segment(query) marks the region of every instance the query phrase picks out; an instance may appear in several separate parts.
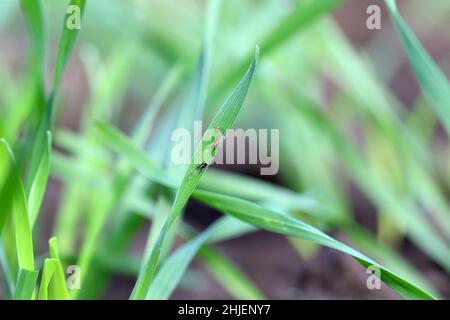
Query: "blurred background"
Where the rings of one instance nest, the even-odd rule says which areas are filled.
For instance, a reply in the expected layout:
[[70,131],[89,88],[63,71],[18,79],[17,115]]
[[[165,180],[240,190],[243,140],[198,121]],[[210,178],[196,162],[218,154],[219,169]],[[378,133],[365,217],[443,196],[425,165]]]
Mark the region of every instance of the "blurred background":
[[[307,0],[222,0],[210,54],[211,64],[205,107],[205,119],[211,119],[243,74],[256,45],[261,47],[261,60],[235,128],[280,128],[280,170],[277,176],[259,176],[259,166],[218,166],[222,170],[229,170],[311,196],[332,209],[316,217],[296,213],[341,241],[348,243],[442,297],[450,299],[450,145],[448,136],[424,97],[412,73],[400,39],[382,0],[346,0],[330,12],[316,17],[312,12],[299,12]],[[100,143],[91,142],[94,119],[109,121],[128,135],[150,105],[164,96],[146,149],[157,159],[162,157],[171,135],[160,128],[178,114],[189,96],[205,33],[207,2],[198,0],[130,0],[90,0],[87,5],[78,40],[64,76],[57,102],[53,169],[36,235],[41,244],[37,251],[45,254],[49,237],[55,234],[59,237],[62,255],[70,262],[83,244],[83,230],[87,229],[96,200],[105,192],[96,182],[110,176],[117,159]],[[398,299],[398,295],[384,286],[379,290],[368,290],[366,286],[367,273],[350,257],[329,249],[261,231],[216,244],[214,248],[244,273],[267,298],[278,299]],[[1,0],[0,9],[0,133],[5,134],[7,125],[15,125],[17,136],[28,110],[11,123],[5,124],[6,114],[27,92],[27,70],[31,52],[28,36],[18,0]],[[398,0],[400,13],[444,73],[450,76],[450,2],[446,0]],[[150,223],[144,221],[125,250],[127,258],[115,266],[103,288],[89,297],[128,298],[135,280],[136,268],[145,246]],[[206,299],[236,298],[200,260],[195,260],[171,298]],[[46,88],[51,86],[66,1],[44,0],[43,4],[46,30]],[[185,221],[198,230],[202,230],[221,215],[191,199],[185,213]],[[369,30],[366,26],[368,5],[381,7],[381,30]],[[77,221],[68,225],[77,236],[67,237],[67,215],[76,210]],[[96,149],[83,158],[73,145]],[[108,223],[97,243],[107,242],[110,228]],[[142,198],[133,210],[151,210]],[[118,218],[126,200],[111,209]],[[286,31],[279,25],[306,21]],[[83,168],[90,179],[82,178],[73,164]]]

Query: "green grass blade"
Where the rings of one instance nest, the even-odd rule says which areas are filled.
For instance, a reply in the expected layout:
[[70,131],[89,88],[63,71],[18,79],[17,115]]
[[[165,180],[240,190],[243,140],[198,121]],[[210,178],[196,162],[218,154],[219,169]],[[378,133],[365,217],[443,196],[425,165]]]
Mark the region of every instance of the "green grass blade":
[[169,96],[174,90],[179,83],[182,77],[183,73],[183,67],[180,63],[172,67],[162,82],[144,113],[141,117],[138,122],[133,129],[131,136],[132,136],[132,141],[137,145],[142,145],[144,144],[153,125],[156,116]]
[[[198,59],[196,68],[192,79],[192,83],[186,93],[187,97],[184,103],[180,105],[177,120],[176,127],[186,129],[192,133],[194,122],[203,118],[204,109],[208,88],[209,79],[210,75],[213,41],[221,5],[221,0],[213,0],[207,2],[207,10],[205,25],[205,31],[202,48]],[[165,195],[159,195],[157,201],[158,204],[148,237],[144,260],[150,255],[171,210],[164,209],[173,201],[174,194],[171,194],[169,201]],[[162,152],[166,160],[164,166],[166,170],[177,182],[181,180],[184,173],[184,166],[176,166],[172,161],[168,161],[170,153],[168,148],[164,147]],[[178,227],[178,223],[168,230],[161,250],[160,259],[164,258],[172,246]],[[165,129],[173,130],[172,126],[170,122],[165,122]]]
[[299,1],[296,8],[289,16],[284,19],[267,35],[265,39],[261,42],[265,49],[265,54],[268,54],[277,48],[291,37],[301,30],[304,30],[326,14],[331,12],[344,2],[343,0],[322,0],[320,1],[313,1],[307,2]]
[[13,202],[13,213],[17,255],[19,266],[21,268],[30,270],[34,270],[34,262],[33,245],[31,231],[28,214],[24,188],[21,182],[19,182]]
[[[203,150],[212,143],[204,138],[203,138],[197,151],[195,152],[192,163],[187,169],[180,187],[176,195],[171,212],[167,220],[160,233],[150,256],[144,265],[131,296],[132,299],[144,299],[153,279],[158,263],[161,249],[167,232],[179,216],[190,196],[199,182],[205,170],[201,170],[196,173],[196,169],[199,164],[195,160],[203,157]],[[256,65],[259,54],[259,48],[257,48],[252,62],[244,77],[213,119],[208,128],[214,130],[218,126],[222,132],[232,126],[240,110],[246,96]],[[209,159],[206,163],[208,166],[212,159]]]
[[[285,43],[299,32],[305,30],[311,25],[344,2],[344,0],[321,0],[319,1],[298,1],[295,10],[286,17],[277,25],[259,42],[264,49],[263,56],[267,56]],[[231,69],[225,76],[217,88],[214,88],[212,96],[214,99],[221,96],[240,76],[246,68],[246,64],[242,64]]]
[[[261,203],[269,203],[285,210],[293,210],[306,211],[312,213],[323,213],[329,210],[312,197],[303,195],[288,189],[259,179],[220,170],[209,170],[205,175],[200,185],[201,189],[231,195],[238,196],[245,199]],[[237,184],[241,188],[236,188]]]
[[[263,299],[264,297],[261,293],[246,276],[239,271],[233,264],[211,248],[204,245],[209,242],[222,240],[215,236],[219,232],[233,229],[239,224],[246,224],[230,217],[223,217],[187,243],[182,247],[178,249],[164,262],[151,285],[147,294],[146,299],[157,300],[168,299],[182,277],[190,263],[200,251],[203,262],[227,291],[235,297],[239,299]],[[225,238],[231,234],[224,232],[220,238]]]
[[[87,229],[88,231],[81,249],[79,260],[80,269],[85,270],[84,275],[81,280],[85,282],[85,277],[92,272],[91,267],[96,267],[91,263],[96,253],[97,243],[100,238],[102,231],[112,214],[120,214],[115,209],[126,196],[133,181],[132,172],[132,168],[129,163],[122,159],[117,166],[114,175],[109,179],[105,179],[107,183],[107,192],[106,189],[102,200],[95,203],[91,210],[96,213],[89,222]],[[133,130],[131,136],[131,141],[138,147],[143,147],[148,134],[152,129],[156,115],[163,106],[163,104],[180,80],[182,72],[179,66],[175,66],[170,72],[157,91],[147,109]],[[118,138],[120,140],[125,137],[119,131],[105,124],[100,126],[100,139],[105,136],[109,137],[109,140]],[[99,280],[89,287],[94,292],[98,292],[102,290],[101,285],[106,282]],[[156,172],[156,167],[154,167],[154,176],[162,181],[168,180],[163,175],[164,171]],[[77,293],[77,298],[85,294],[91,294],[86,290],[82,290]],[[99,117],[105,112],[97,112]],[[95,144],[95,150],[99,150]],[[94,119],[98,115],[93,115]],[[109,104],[101,104],[106,106]]]
[[146,299],[153,300],[157,300],[168,299],[180,280],[182,276],[202,245],[206,243],[206,242],[216,231],[221,229],[222,225],[226,226],[227,222],[231,220],[222,218],[213,224],[200,234],[173,253],[162,265],[150,287],[146,296]]
[[35,110],[39,115],[39,120],[42,115],[44,110],[45,104],[44,76],[45,60],[45,45],[44,22],[42,9],[40,0],[20,0],[21,8],[27,24],[28,29],[31,35],[32,46],[31,65],[30,75],[34,85],[33,90],[34,90],[33,95],[35,99],[34,104]]
[[404,258],[392,248],[384,244],[374,237],[369,233],[356,225],[352,225],[348,226],[343,226],[343,231],[352,243],[356,244],[357,247],[377,258],[384,264],[388,265],[391,270],[403,276],[408,279],[410,279],[415,283],[435,297],[439,299],[439,297],[432,285]]
[[69,293],[66,286],[66,280],[59,259],[53,258],[45,259],[41,282],[39,289],[39,300],[69,300]]
[[4,296],[7,296],[7,293],[11,293],[11,297],[13,295],[12,294],[15,290],[15,282],[16,280],[13,274],[6,255],[4,251],[4,241],[0,240],[0,265],[4,279],[5,286],[4,287]]
[[14,298],[16,300],[29,300],[33,299],[34,292],[38,275],[38,270],[32,270],[34,271],[23,269],[19,270],[18,278],[16,286],[16,290]]
[[225,222],[221,223],[220,228],[215,228],[214,233],[209,236],[207,243],[210,244],[216,243],[239,237],[240,236],[253,232],[257,230],[253,225],[246,223],[238,219],[232,218],[225,221]]
[[42,277],[40,285],[39,296],[39,300],[69,300],[69,293],[67,289],[66,282],[63,269],[60,261],[59,256],[56,239],[55,236],[49,240],[49,246],[50,258],[45,259]]
[[40,286],[38,299],[41,300],[48,300],[49,298],[49,288],[57,266],[57,260],[55,259],[45,259],[44,264],[42,276]]
[[191,116],[195,118],[201,119],[203,114],[205,104],[207,96],[208,86],[210,75],[212,53],[214,36],[215,36],[217,23],[222,1],[223,0],[212,0],[207,2],[207,17],[205,25],[206,32],[205,33],[203,42],[203,46],[197,68],[194,81],[195,84],[194,89],[194,97],[192,107],[192,112]]
[[28,207],[30,223],[32,230],[38,216],[39,212],[46,190],[47,183],[49,176],[51,161],[51,135],[50,131],[47,131],[47,147],[44,152],[41,159],[36,175],[32,183],[28,198]]
[[395,0],[385,0],[393,21],[400,35],[414,73],[416,78],[422,89],[425,96],[430,103],[434,111],[443,124],[446,129],[448,134],[450,134],[450,85],[448,80],[420,43],[398,12]]
[[138,147],[130,143],[127,137],[117,129],[105,122],[96,121],[96,127],[100,135],[100,139],[115,151],[126,156],[131,159],[138,168],[144,168],[146,175],[150,178],[164,185],[174,187],[176,186],[170,183],[171,180],[162,169],[158,168],[157,164],[152,162],[146,155],[145,153],[140,151]]
[[[47,131],[51,131],[53,113],[54,101],[60,85],[63,73],[75,42],[79,29],[69,29],[67,26],[67,20],[71,15],[70,13],[66,13],[63,24],[63,29],[60,41],[60,44],[57,55],[55,70],[53,85],[50,96],[47,101],[45,113],[44,117],[41,122],[36,136],[31,157],[29,168],[28,178],[26,182],[27,190],[31,188],[32,181],[34,181],[41,162],[42,156],[44,154],[47,142]],[[86,0],[72,0],[69,5],[79,6],[80,12],[80,20],[83,15],[86,3]]]
[[[19,174],[17,175],[14,187],[15,192],[14,193],[12,202],[12,210],[14,226],[14,232],[19,269],[34,270],[34,260],[32,236],[28,213],[27,203],[23,184]],[[13,151],[5,139],[1,139],[2,145],[9,153],[12,160],[15,161]]]
[[44,46],[45,42],[44,31],[44,25],[41,4],[41,0],[21,0],[20,2],[21,6],[28,28],[30,32],[33,45],[33,55],[38,63],[42,63],[44,60],[44,54],[45,50]]
[[296,237],[314,242],[337,250],[352,256],[365,267],[374,266],[379,267],[381,280],[398,293],[406,298],[413,299],[434,299],[434,297],[418,287],[398,276],[364,255],[350,247],[333,239],[321,231],[301,221],[294,218],[283,212],[265,208],[247,201],[236,198],[208,192],[197,192],[194,197],[213,208],[242,220],[263,229],[288,236]]
[[56,261],[55,269],[52,281],[49,290],[50,295],[49,296],[50,299],[67,300],[69,299],[69,294],[66,283],[63,267],[60,260],[58,246],[56,237],[52,237],[49,241],[49,248],[50,258]]
[[[72,13],[66,13],[63,24],[63,29],[61,37],[56,61],[54,78],[53,85],[52,95],[51,100],[58,90],[60,85],[63,73],[68,61],[75,43],[78,34],[80,29],[75,28],[70,30],[67,25],[67,21],[71,16]],[[80,10],[80,20],[84,13],[85,8],[87,0],[71,0],[69,6],[77,6]]]
[[[205,230],[176,251],[164,262],[151,285],[147,294],[146,299],[159,300],[164,299],[168,299],[175,288],[181,279],[191,261],[192,261],[199,251],[203,251],[202,259],[219,282],[234,296],[241,299],[260,299],[264,297],[259,291],[233,264],[222,257],[212,249],[205,246],[206,243],[220,241],[254,229],[246,223],[231,217],[224,217],[214,223]],[[214,273],[213,268],[221,271],[218,273]],[[225,275],[226,281],[221,280]]]
[[11,209],[14,188],[13,187],[14,183],[18,178],[14,178],[19,174],[19,168],[17,164],[11,160],[8,149],[2,147],[0,150],[1,172],[4,177],[4,181],[2,181],[0,192],[0,197],[3,201],[0,201],[0,234],[1,236],[4,227],[9,218]]

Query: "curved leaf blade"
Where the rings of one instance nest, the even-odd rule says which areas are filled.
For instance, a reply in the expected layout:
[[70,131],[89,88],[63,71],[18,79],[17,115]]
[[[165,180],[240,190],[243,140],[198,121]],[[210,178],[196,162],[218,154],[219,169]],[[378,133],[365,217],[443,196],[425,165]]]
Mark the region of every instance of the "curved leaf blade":
[[[34,259],[32,235],[28,213],[28,209],[24,187],[19,173],[14,176],[15,180],[14,183],[14,192],[12,202],[12,210],[14,229],[14,234],[16,245],[18,264],[20,269],[30,270],[34,270]],[[8,152],[13,162],[15,162],[15,158],[12,150],[8,143],[5,139],[0,139],[3,146]]]
[[296,237],[302,239],[311,241],[334,249],[340,251],[353,257],[365,267],[374,266],[379,268],[381,280],[394,290],[406,298],[413,299],[434,299],[434,297],[425,291],[395,274],[366,256],[352,248],[332,238],[321,231],[283,212],[265,208],[250,202],[233,197],[202,191],[196,191],[194,197],[209,206],[215,209],[235,217],[263,229],[288,236]]
[[47,131],[47,147],[44,151],[37,171],[32,183],[28,198],[28,208],[30,223],[32,230],[38,216],[41,205],[45,195],[51,164],[51,135],[50,131]]
[[393,21],[399,33],[406,51],[411,66],[418,82],[435,113],[442,122],[450,136],[450,83],[443,73],[423,47],[419,41],[399,14],[395,0],[385,0]]
[[[149,288],[153,280],[159,260],[159,258],[166,234],[181,213],[190,196],[197,186],[207,167],[211,163],[212,159],[206,159],[205,166],[198,172],[199,165],[196,160],[203,159],[203,150],[212,143],[204,136],[192,159],[191,163],[187,169],[181,184],[178,190],[170,213],[163,227],[160,232],[156,242],[150,255],[141,271],[131,296],[132,299],[144,299]],[[259,49],[257,46],[253,60],[244,76],[235,89],[222,106],[207,128],[212,129],[219,128],[223,132],[232,126],[242,106],[252,79],[259,55]]]
[[38,271],[34,270],[20,269],[19,271],[18,278],[16,286],[16,291],[14,297],[15,300],[29,300],[33,299],[34,292],[37,279],[38,275]]

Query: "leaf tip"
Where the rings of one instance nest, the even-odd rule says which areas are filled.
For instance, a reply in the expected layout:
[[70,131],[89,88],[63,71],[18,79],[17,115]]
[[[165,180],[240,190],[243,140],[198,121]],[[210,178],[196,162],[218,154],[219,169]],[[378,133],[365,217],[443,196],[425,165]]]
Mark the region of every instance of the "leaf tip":
[[47,130],[46,135],[47,139],[47,143],[50,149],[52,142],[52,134],[50,130]]
[[49,244],[50,245],[55,245],[57,243],[57,239],[56,236],[54,236],[50,238],[48,242]]

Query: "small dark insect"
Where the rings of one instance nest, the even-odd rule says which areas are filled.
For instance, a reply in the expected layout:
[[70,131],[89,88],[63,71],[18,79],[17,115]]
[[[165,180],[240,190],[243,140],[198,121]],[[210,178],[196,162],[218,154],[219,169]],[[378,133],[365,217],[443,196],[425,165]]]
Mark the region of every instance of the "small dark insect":
[[204,162],[202,163],[196,167],[194,171],[189,175],[189,179],[196,175],[202,171],[207,167],[207,163]]
[[197,166],[195,170],[199,172],[203,170],[207,167],[207,163],[204,162],[202,163],[201,164]]

